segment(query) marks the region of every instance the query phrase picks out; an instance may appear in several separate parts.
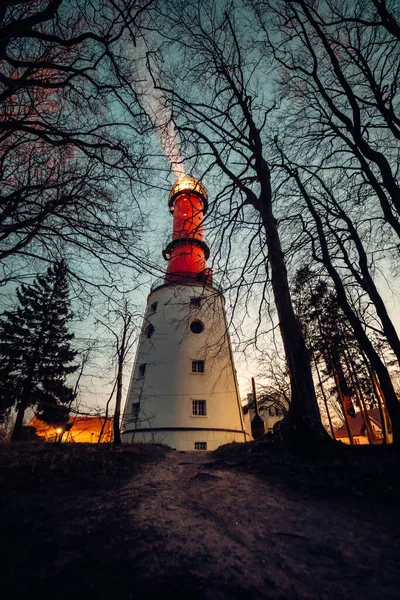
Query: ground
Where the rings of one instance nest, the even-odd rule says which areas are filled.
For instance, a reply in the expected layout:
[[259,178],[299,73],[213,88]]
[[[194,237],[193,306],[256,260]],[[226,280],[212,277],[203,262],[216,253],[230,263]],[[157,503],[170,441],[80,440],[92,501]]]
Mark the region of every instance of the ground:
[[[4,597],[21,598],[39,594],[41,598],[78,598],[90,595],[96,599],[123,598],[141,599],[166,598],[195,600],[329,598],[397,598],[400,579],[400,541],[398,525],[398,490],[388,485],[387,474],[368,469],[371,476],[365,477],[366,464],[376,464],[376,456],[330,460],[329,464],[313,459],[301,459],[251,444],[231,446],[216,453],[180,453],[160,447],[117,451],[69,448],[50,446],[17,448],[9,446],[0,450],[0,484],[3,489],[2,500],[3,531],[1,536]],[[394,464],[398,457],[393,453],[380,462]]]

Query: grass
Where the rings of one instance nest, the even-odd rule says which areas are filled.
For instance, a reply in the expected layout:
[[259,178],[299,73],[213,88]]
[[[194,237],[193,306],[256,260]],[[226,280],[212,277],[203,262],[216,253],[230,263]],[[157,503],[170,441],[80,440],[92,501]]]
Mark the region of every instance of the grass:
[[400,448],[391,445],[357,446],[338,445],[337,451],[310,457],[293,454],[281,447],[271,445],[262,440],[243,444],[229,444],[221,447],[213,453],[217,458],[233,462],[239,468],[272,478],[277,482],[317,494],[330,494],[359,500],[363,497],[366,501],[400,508],[400,480],[398,476],[398,466],[400,462]]
[[102,488],[112,485],[130,475],[142,463],[163,458],[168,448],[160,445],[149,445],[139,444],[117,448],[103,444],[99,448],[90,444],[66,444],[23,443],[19,444],[0,444],[0,487],[3,491],[8,490],[19,490],[36,489],[43,486],[60,484],[75,485],[90,487],[101,486]]

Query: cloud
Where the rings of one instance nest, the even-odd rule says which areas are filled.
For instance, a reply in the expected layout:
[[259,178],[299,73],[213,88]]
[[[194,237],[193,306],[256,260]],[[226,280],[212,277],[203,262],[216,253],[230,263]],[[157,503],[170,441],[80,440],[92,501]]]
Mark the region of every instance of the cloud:
[[138,86],[138,93],[144,108],[153,125],[155,126],[165,155],[178,180],[185,174],[184,163],[179,150],[180,144],[179,135],[175,127],[172,117],[171,109],[167,104],[162,91],[154,87],[154,81],[158,81],[162,79],[160,71],[155,60],[151,62],[151,74],[143,41],[138,40],[136,51],[140,58],[135,57],[138,67],[140,82]]

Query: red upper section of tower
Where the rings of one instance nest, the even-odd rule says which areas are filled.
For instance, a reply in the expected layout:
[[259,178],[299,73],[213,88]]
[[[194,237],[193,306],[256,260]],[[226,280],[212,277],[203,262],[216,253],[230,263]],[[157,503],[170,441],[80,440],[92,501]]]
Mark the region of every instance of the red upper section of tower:
[[208,247],[204,240],[203,225],[203,217],[208,207],[207,194],[203,184],[190,177],[182,177],[173,187],[169,196],[169,205],[170,211],[173,215],[173,230],[172,239],[163,254],[165,258],[169,261],[165,278],[167,282],[182,282],[199,281],[205,284],[212,284],[212,271],[206,268],[206,263],[209,253]]

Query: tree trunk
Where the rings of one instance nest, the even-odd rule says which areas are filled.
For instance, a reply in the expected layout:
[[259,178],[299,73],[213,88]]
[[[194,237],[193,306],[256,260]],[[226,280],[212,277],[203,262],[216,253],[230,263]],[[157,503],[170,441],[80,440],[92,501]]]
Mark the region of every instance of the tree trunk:
[[332,354],[332,347],[326,348],[324,358],[326,364],[329,372],[332,373],[339,398],[339,402],[341,407],[349,439],[350,445],[354,445],[354,439],[348,412],[351,409],[354,414],[354,409],[349,395],[345,396],[350,400],[350,405],[345,399],[344,389],[348,390],[344,375],[337,353],[335,359]]
[[113,422],[114,442],[114,446],[119,446],[122,444],[120,432],[120,417],[122,394],[122,365],[119,361],[117,379],[116,402]]
[[376,443],[376,437],[373,430],[367,408],[361,388],[358,376],[356,372],[352,363],[347,344],[342,341],[343,345],[344,352],[343,353],[347,368],[351,378],[353,386],[355,391],[364,425],[369,443],[372,444]]
[[316,371],[319,383],[319,387],[320,387],[327,415],[332,438],[335,439],[335,436],[332,422],[329,410],[328,402],[325,391],[323,387],[322,379],[319,370],[315,354],[313,354],[313,358]]
[[12,434],[11,439],[12,442],[17,441],[21,441],[22,437],[22,433],[23,421],[25,412],[27,405],[25,401],[22,398],[18,408],[17,415]]
[[383,444],[390,444],[389,433],[389,429],[388,422],[390,422],[390,418],[387,411],[386,407],[383,401],[383,394],[375,373],[372,370],[372,375],[375,392],[377,398],[378,404],[381,420],[383,436]]
[[[22,433],[23,421],[26,409],[28,406],[28,400],[32,393],[32,384],[36,366],[37,356],[37,347],[36,349],[33,358],[29,366],[27,376],[23,385],[21,393],[21,400],[18,409],[17,416],[11,438],[11,441],[21,441],[22,437]],[[39,343],[37,343],[38,348]]]
[[[268,165],[264,163],[262,171],[264,180],[260,181],[262,191],[256,207],[260,213],[267,240],[268,256],[271,268],[271,282],[279,320],[279,325],[288,366],[291,385],[291,405],[287,416],[284,420],[284,427],[288,426],[290,441],[297,447],[304,448],[311,447],[318,442],[326,442],[332,440],[322,425],[314,386],[308,353],[300,326],[294,312],[288,283],[287,272],[279,236],[277,223],[272,211],[271,194]],[[282,434],[286,435],[283,427]]]
[[105,415],[103,421],[99,435],[97,445],[97,447],[99,447],[104,431],[107,422],[108,416],[109,406],[113,396],[116,386],[116,382],[115,380],[112,390],[108,399],[106,405]]
[[389,434],[388,421],[389,418],[387,414],[386,408],[383,402],[383,395],[378,381],[376,375],[372,369],[365,354],[362,351],[363,360],[370,375],[372,381],[375,394],[378,404],[379,413],[380,413],[381,422],[383,438],[383,444],[390,444]]
[[356,246],[359,258],[358,262],[361,271],[361,275],[354,266],[352,258],[350,257],[340,236],[336,232],[335,237],[340,248],[343,254],[343,258],[348,266],[349,269],[359,284],[368,294],[375,307],[378,316],[381,321],[384,333],[400,365],[400,340],[396,330],[386,308],[385,304],[379,292],[371,275],[368,262],[368,258],[362,242],[356,228],[351,220],[339,205],[334,201],[342,219],[346,222],[349,232]]
[[354,440],[350,422],[349,421],[349,417],[347,412],[345,403],[337,372],[335,370],[333,373],[335,383],[338,393],[339,399],[343,414],[348,435],[349,439],[350,445],[354,445]]

